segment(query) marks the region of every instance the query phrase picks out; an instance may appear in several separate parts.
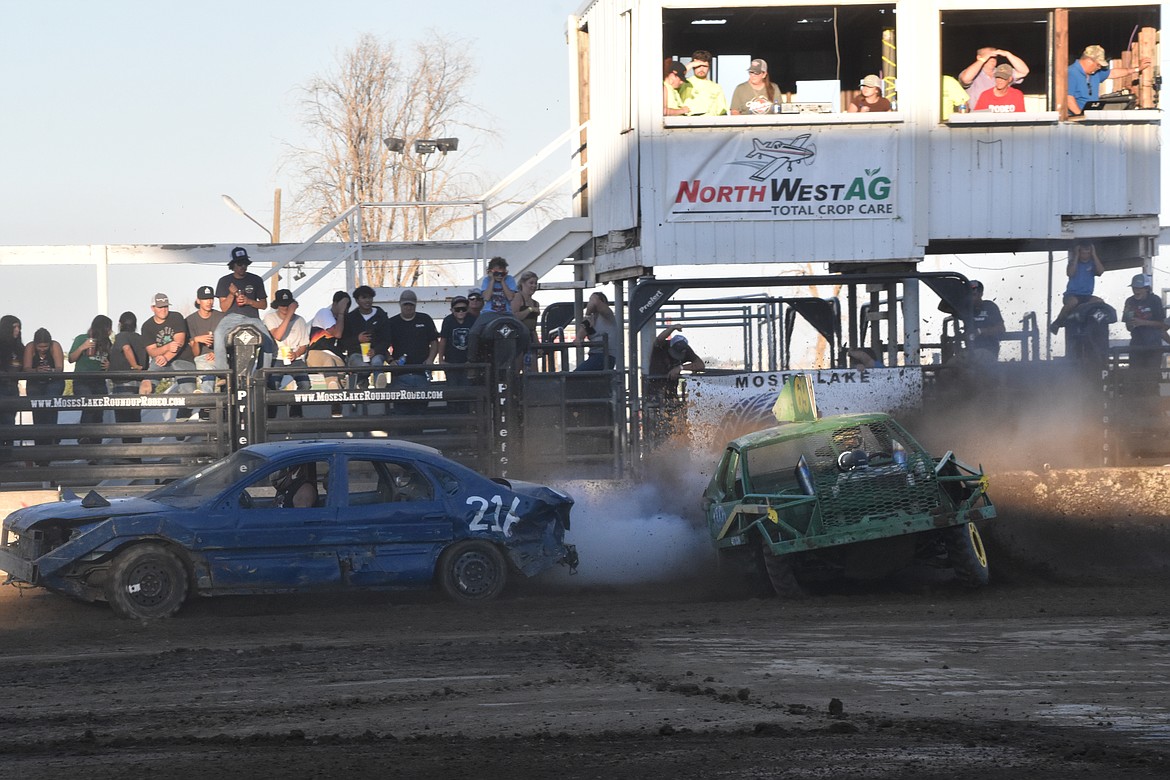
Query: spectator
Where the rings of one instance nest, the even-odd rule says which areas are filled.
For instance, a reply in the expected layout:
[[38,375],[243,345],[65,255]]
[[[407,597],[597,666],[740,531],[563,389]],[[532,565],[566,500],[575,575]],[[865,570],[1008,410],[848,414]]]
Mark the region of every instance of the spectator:
[[1131,285],[1133,294],[1124,302],[1122,320],[1131,335],[1130,344],[1131,348],[1130,363],[1132,367],[1148,369],[1160,366],[1162,357],[1161,344],[1166,335],[1168,326],[1165,321],[1165,308],[1160,298],[1152,294],[1152,283],[1147,275],[1139,273],[1132,278]]
[[577,344],[588,343],[589,350],[586,358],[574,371],[587,371],[612,370],[616,364],[616,357],[614,353],[618,346],[618,334],[616,320],[607,297],[603,292],[595,292],[591,295],[573,341]]
[[680,326],[671,326],[659,333],[653,342],[649,359],[649,374],[646,392],[660,398],[678,399],[678,383],[682,370],[701,371],[705,369],[705,363],[690,346],[686,337],[676,331],[682,330]]
[[[308,391],[312,386],[305,359],[309,344],[310,332],[307,322],[297,313],[298,305],[290,289],[279,289],[274,296],[275,310],[264,317],[264,322],[276,343],[276,354],[273,364],[274,368],[284,367],[295,370],[290,372],[298,391]],[[267,386],[270,391],[282,388],[287,378],[284,374],[274,373],[269,375]],[[289,407],[289,418],[303,418],[303,406],[294,404]],[[268,419],[276,417],[276,407],[268,405]]]
[[[0,320],[0,374],[20,372],[23,366],[24,346],[21,335],[21,321],[13,315],[4,315]],[[0,382],[0,398],[19,398],[19,380],[12,378],[2,378]],[[0,417],[0,425],[15,425],[18,413],[15,409],[11,411],[4,411]],[[0,446],[9,446],[12,440],[0,437]]]
[[467,297],[469,306],[468,318],[469,320],[468,326],[474,325],[474,320],[481,314],[484,308],[484,299],[482,291],[478,289],[472,289],[468,291]]
[[847,111],[851,113],[860,112],[888,112],[892,110],[892,106],[889,100],[882,95],[882,79],[876,75],[871,74],[864,77],[860,83],[860,94],[853,98],[848,105]]
[[[469,322],[469,300],[464,296],[455,296],[450,303],[451,313],[445,317],[440,328],[437,350],[442,362],[449,365],[462,366],[469,362],[468,355],[468,338],[472,322]],[[452,385],[461,386],[468,384],[466,372],[461,370],[447,372],[447,382]]]
[[497,256],[492,258],[488,266],[488,274],[481,280],[480,290],[489,310],[501,314],[510,313],[510,304],[518,290],[515,279],[507,272],[507,262],[505,258]]
[[[75,338],[68,354],[69,362],[74,363],[73,393],[75,397],[101,398],[109,392],[105,378],[98,379],[89,375],[108,370],[110,361],[112,320],[104,315],[96,315],[92,321],[89,330]],[[101,409],[83,407],[80,420],[82,425],[101,425],[105,414]],[[100,437],[83,436],[78,439],[78,444],[94,444],[102,442]]]
[[[122,313],[119,319],[119,330],[113,341],[109,362],[109,371],[114,372],[145,371],[148,360],[145,339],[136,332],[137,326],[136,314],[128,311]],[[112,380],[112,394],[118,396],[138,395],[143,390],[144,380],[120,378]],[[117,423],[137,423],[141,421],[140,409],[116,407],[113,415]],[[124,444],[141,443],[141,437],[121,437]],[[145,383],[145,388],[149,391],[149,383]]]
[[521,274],[519,282],[519,292],[512,300],[512,314],[529,330],[529,340],[530,348],[524,357],[524,368],[532,369],[537,358],[535,347],[538,341],[537,330],[539,319],[540,307],[534,296],[539,284],[537,274],[532,271],[526,271]]
[[683,99],[680,89],[685,82],[686,68],[680,63],[676,61],[667,63],[663,84],[663,116],[672,116],[687,115],[691,113],[690,107],[683,104]]
[[712,57],[711,52],[704,50],[695,50],[686,68],[692,72],[680,89],[684,104],[689,110],[690,115],[722,116],[728,113],[727,102],[722,87],[710,78]]
[[1003,57],[1012,69],[1011,85],[1019,84],[1031,71],[1024,61],[1009,51],[990,47],[984,47],[977,50],[977,58],[958,75],[958,80],[967,91],[970,106],[976,106],[983,92],[994,87],[994,71],[1000,63],[998,58]]
[[[432,318],[428,315],[417,311],[417,295],[413,290],[405,289],[400,295],[400,313],[390,318],[385,327],[393,352],[394,362],[400,366],[416,366],[433,364],[438,352],[438,332]],[[415,387],[425,387],[429,381],[426,372],[395,373],[391,381],[400,389],[409,389]],[[395,410],[404,413],[420,413],[426,409],[427,401],[395,402]]]
[[[214,310],[215,295],[212,287],[204,285],[198,288],[196,296],[196,311],[186,318],[189,341],[192,351],[194,365],[199,369],[210,370],[215,368],[215,332],[225,316],[223,312]],[[215,390],[215,377],[211,375],[202,375],[201,380],[200,392],[211,393]]]
[[219,297],[220,309],[224,315],[238,314],[246,317],[260,319],[259,311],[267,308],[268,304],[263,281],[259,276],[249,273],[247,269],[251,262],[246,250],[242,247],[234,247],[231,252],[231,258],[228,265],[232,272],[218,279],[215,295]]
[[768,114],[774,112],[779,101],[778,92],[769,77],[767,62],[762,59],[752,59],[748,71],[748,80],[738,85],[733,92],[730,111],[731,115],[756,114]]
[[1093,301],[1101,301],[1094,294],[1096,277],[1104,275],[1104,267],[1096,252],[1095,245],[1090,242],[1083,242],[1075,245],[1069,253],[1066,274],[1069,279],[1062,301],[1062,308],[1049,327],[1051,333],[1056,334],[1067,318],[1079,305]]
[[[353,368],[368,365],[376,368],[386,365],[389,343],[384,334],[384,327],[389,318],[386,312],[380,307],[374,305],[374,290],[365,284],[354,289],[352,298],[358,305],[346,315],[342,340],[347,353],[347,364]],[[370,374],[351,377],[351,388],[365,389],[369,386]],[[380,373],[373,373],[376,386],[380,379]]]
[[942,88],[940,112],[941,121],[947,121],[954,112],[965,113],[971,109],[968,94],[954,77],[945,74],[942,78]]
[[1013,72],[1011,65],[1002,64],[995,67],[994,72],[994,84],[992,88],[983,91],[975,105],[975,111],[990,111],[994,113],[1021,113],[1025,111],[1023,92],[1010,85]]
[[[310,343],[306,361],[307,365],[312,368],[340,368],[346,365],[342,343],[346,321],[346,315],[352,302],[349,294],[344,291],[336,291],[333,296],[331,305],[318,311],[310,324]],[[335,371],[324,374],[327,389],[336,392],[341,390],[339,376]],[[331,414],[334,418],[343,416],[340,402],[331,405]]]
[[[193,352],[187,342],[188,335],[186,321],[179,313],[170,311],[169,297],[163,293],[156,293],[152,298],[152,317],[143,323],[141,333],[147,344],[147,353],[150,359],[147,370],[154,371],[176,369],[195,369]],[[195,386],[193,377],[182,377],[174,380],[174,389],[183,394],[192,392]]]
[[701,371],[705,368],[704,362],[690,346],[686,337],[679,333],[680,326],[671,326],[659,333],[654,340],[649,357],[648,374],[644,384],[649,438],[659,440],[681,432],[684,419],[682,401],[679,391],[679,381],[682,370]]
[[1089,45],[1068,70],[1068,94],[1066,100],[1066,105],[1070,115],[1081,115],[1087,102],[1098,100],[1100,84],[1107,79],[1118,79],[1127,74],[1131,80],[1143,70],[1151,66],[1151,58],[1143,58],[1137,68],[1111,67],[1104,50],[1100,45]]
[[983,350],[994,360],[998,360],[1001,339],[1006,330],[1002,316],[998,307],[994,302],[983,299],[984,286],[981,281],[971,280],[969,284],[972,297],[973,331],[972,348],[977,351]]
[[[64,362],[64,355],[60,344],[53,339],[47,329],[41,327],[35,331],[33,341],[25,346],[22,368],[26,372],[35,372],[45,377],[26,380],[26,392],[28,397],[51,399],[63,395],[65,383],[63,374]],[[39,426],[55,425],[59,416],[55,409],[34,409],[32,415],[34,425]],[[44,438],[35,438],[34,443],[39,446],[47,445],[55,440]],[[39,465],[44,465],[46,461],[37,461]]]

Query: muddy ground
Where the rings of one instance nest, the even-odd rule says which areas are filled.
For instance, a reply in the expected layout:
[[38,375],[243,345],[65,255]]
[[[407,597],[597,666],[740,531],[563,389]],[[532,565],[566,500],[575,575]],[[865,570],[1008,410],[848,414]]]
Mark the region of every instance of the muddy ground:
[[[796,602],[720,599],[709,586],[708,556],[684,518],[644,513],[620,519],[601,502],[582,501],[574,534],[581,548],[582,572],[574,578],[561,571],[515,588],[500,602],[468,611],[427,595],[359,594],[194,600],[174,619],[147,624],[118,620],[103,605],[87,605],[38,591],[0,590],[0,764],[6,777],[384,777],[739,778],[750,777],[971,778],[1170,777],[1170,573],[1170,513],[1159,505],[1170,492],[1161,472],[1019,473],[997,476],[991,483],[1005,519],[988,527],[994,584],[977,592],[917,575],[849,587]],[[621,522],[639,525],[634,543]]]

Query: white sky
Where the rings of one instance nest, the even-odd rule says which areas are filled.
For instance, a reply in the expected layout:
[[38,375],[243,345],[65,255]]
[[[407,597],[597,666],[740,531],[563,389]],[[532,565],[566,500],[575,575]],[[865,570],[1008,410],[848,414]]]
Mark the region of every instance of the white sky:
[[[298,88],[333,67],[337,55],[366,33],[396,40],[404,53],[434,30],[465,41],[477,66],[469,94],[485,111],[469,120],[498,130],[497,141],[461,137],[460,153],[479,145],[464,157],[491,183],[512,171],[568,127],[568,54],[563,30],[577,0],[511,0],[502,7],[469,0],[332,0],[326,3],[301,0],[49,0],[0,0],[0,70],[4,75],[1,130],[0,245],[255,243],[269,240],[263,231],[225,206],[220,194],[228,194],[260,222],[271,226],[274,188],[281,187],[286,216],[297,185],[279,170],[287,145],[299,141]],[[54,266],[41,270],[4,268],[0,311],[21,317],[27,342],[37,327],[48,326],[65,346],[97,313],[92,268]],[[226,267],[202,270],[181,267],[111,270],[111,318],[129,308],[145,319],[149,294],[166,290],[175,301],[187,301],[199,284],[213,284]],[[302,304],[302,314],[327,304],[332,290],[319,287]],[[55,310],[40,295],[12,295],[18,289],[52,291],[69,306]],[[298,239],[286,225],[283,240]]]

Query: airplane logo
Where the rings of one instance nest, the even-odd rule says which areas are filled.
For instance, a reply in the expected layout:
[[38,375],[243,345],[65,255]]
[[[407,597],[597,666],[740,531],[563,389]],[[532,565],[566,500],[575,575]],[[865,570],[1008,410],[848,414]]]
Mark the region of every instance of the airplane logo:
[[795,138],[786,140],[764,141],[752,139],[752,150],[746,154],[747,160],[735,163],[751,166],[757,169],[749,178],[758,181],[765,181],[782,168],[792,171],[795,164],[802,163],[811,163],[816,154],[816,146],[808,142],[812,134],[804,134]]

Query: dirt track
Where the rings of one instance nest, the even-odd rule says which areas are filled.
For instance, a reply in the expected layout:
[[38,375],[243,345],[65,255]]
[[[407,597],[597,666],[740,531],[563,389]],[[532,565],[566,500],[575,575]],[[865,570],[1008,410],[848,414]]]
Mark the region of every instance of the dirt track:
[[[104,606],[79,604],[48,593],[0,588],[0,762],[10,777],[421,776],[465,777],[932,777],[967,778],[1164,777],[1170,774],[1170,693],[1167,555],[1165,518],[1079,518],[1038,511],[1051,503],[1035,489],[1063,477],[1056,474],[1004,482],[1002,502],[1015,520],[992,533],[994,586],[977,592],[911,579],[794,602],[717,600],[706,587],[708,572],[672,552],[673,577],[606,587],[586,574],[614,542],[584,535],[581,577],[560,574],[521,586],[500,603],[468,611],[427,596],[264,597],[193,601],[176,619],[144,624],[117,620]],[[1091,573],[1077,557],[1119,533],[1124,522],[1143,528],[1128,549],[1117,540]],[[1078,543],[1049,549],[1040,540],[1055,527]]]

